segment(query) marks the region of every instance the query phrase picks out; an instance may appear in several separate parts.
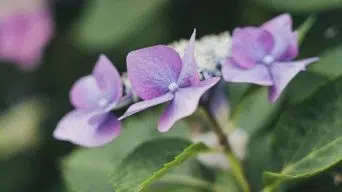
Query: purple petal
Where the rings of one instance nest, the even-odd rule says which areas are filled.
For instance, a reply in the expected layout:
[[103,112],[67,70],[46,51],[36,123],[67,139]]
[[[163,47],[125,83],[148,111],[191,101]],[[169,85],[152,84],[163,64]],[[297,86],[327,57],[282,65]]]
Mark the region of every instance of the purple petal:
[[140,98],[145,99],[151,99],[163,95],[169,91],[168,87],[172,82],[176,83],[180,74],[182,67],[182,62],[177,52],[167,46],[161,45],[145,48],[130,52],[127,57],[127,70],[128,76],[134,90]]
[[185,88],[180,88],[176,93],[175,91],[175,96],[173,100],[168,105],[161,117],[158,124],[158,130],[161,132],[167,132],[175,123],[177,121],[182,118],[186,117],[194,113],[198,106],[199,100],[204,93],[218,82],[221,79],[218,77],[214,77],[207,80],[201,81],[198,85]]
[[264,65],[260,64],[256,65],[252,68],[248,69],[242,68],[236,65],[234,61],[232,59],[228,59],[224,65],[222,65],[222,75],[224,80],[230,82],[247,83],[251,83],[261,85],[270,86],[268,85],[273,85],[273,81],[268,69],[269,68]]
[[274,84],[271,88],[270,86],[269,95],[269,99],[271,102],[275,102],[279,97],[281,93],[287,85],[296,75],[298,73],[301,71],[304,71],[306,66],[311,63],[318,61],[318,58],[309,58],[311,59],[299,60],[301,61],[285,62],[277,62],[272,65],[270,69],[274,80]]
[[290,60],[297,56],[298,54],[298,44],[297,35],[292,29],[292,20],[290,15],[288,14],[282,14],[263,24],[261,27],[262,28],[270,32],[272,35],[274,39],[274,47],[272,51],[272,55],[279,61]]
[[105,55],[101,55],[98,60],[94,68],[93,73],[94,76],[101,92],[103,92],[103,97],[107,99],[108,102],[114,102],[118,101],[121,97],[123,92],[123,89],[120,74],[111,62]]
[[288,46],[284,53],[282,54],[275,59],[278,59],[280,61],[288,61],[292,60],[298,55],[299,51],[298,40],[298,36],[297,32],[293,32],[292,34],[292,38],[290,39],[286,39]]
[[110,113],[109,113],[104,121],[97,130],[93,141],[91,145],[96,146],[101,146],[105,144],[109,143],[121,133],[121,123],[116,116]]
[[111,103],[115,103],[121,98],[123,90],[121,81],[120,76],[117,70],[107,58],[102,54],[94,67],[92,75],[85,76],[76,81],[71,89],[70,94],[70,98],[71,102],[75,108],[89,109],[101,107],[104,107]]
[[287,14],[282,14],[266,22],[261,26],[262,28],[267,30],[273,34],[274,36],[282,30],[292,31],[292,20],[290,15],[286,13]]
[[196,30],[194,30],[192,35],[187,46],[184,51],[184,55],[182,60],[183,64],[183,67],[177,83],[180,87],[186,87],[191,85],[195,85],[199,83],[200,81],[199,75],[197,69],[197,64],[194,57],[194,47],[196,34]]
[[119,119],[120,120],[136,113],[144,110],[148,108],[159,104],[164,103],[173,99],[174,98],[174,94],[172,93],[168,93],[166,94],[149,100],[145,100],[131,105],[127,110]]
[[74,110],[65,115],[62,119],[58,124],[53,134],[55,138],[60,140],[69,141],[75,144],[87,147],[96,147],[101,146],[110,142],[120,133],[121,124],[114,115],[107,113],[100,113],[99,111],[79,110]]
[[73,106],[76,108],[88,109],[95,108],[99,107],[99,102],[103,96],[103,94],[100,89],[94,76],[90,75],[81,78],[75,82],[71,89],[70,94],[70,100]]
[[238,28],[233,31],[232,44],[232,56],[236,62],[239,66],[245,68],[249,68],[254,67],[258,63],[262,61],[264,57],[270,53],[273,47],[273,39],[271,34],[267,31],[259,28],[251,27],[244,28]]

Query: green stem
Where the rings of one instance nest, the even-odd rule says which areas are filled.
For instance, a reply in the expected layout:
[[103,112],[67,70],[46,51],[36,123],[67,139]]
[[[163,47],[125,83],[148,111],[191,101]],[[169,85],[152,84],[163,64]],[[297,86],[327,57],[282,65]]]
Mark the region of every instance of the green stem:
[[301,45],[306,35],[313,26],[315,23],[317,19],[316,16],[312,15],[306,19],[297,29],[296,32],[297,30],[298,36],[298,44]]
[[248,192],[250,191],[249,186],[249,185],[246,178],[245,177],[243,169],[241,164],[240,163],[240,162],[233,153],[233,152],[228,153],[227,151],[226,155],[228,159],[232,169],[232,171],[235,177],[240,184],[240,185],[243,190],[243,191]]
[[226,135],[219,125],[215,118],[210,112],[209,108],[205,108],[208,116],[212,123],[213,124],[212,129],[218,138],[220,145],[222,145],[224,150],[225,155],[227,158],[231,166],[232,172],[235,178],[240,186],[243,190],[245,192],[249,192],[250,190],[249,185],[245,176],[244,173],[242,166],[240,162],[237,158],[233,152]]

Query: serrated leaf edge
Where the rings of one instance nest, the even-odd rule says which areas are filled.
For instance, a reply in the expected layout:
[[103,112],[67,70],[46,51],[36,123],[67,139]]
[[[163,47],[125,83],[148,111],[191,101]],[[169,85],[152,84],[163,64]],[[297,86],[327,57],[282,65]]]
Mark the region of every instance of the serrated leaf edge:
[[[138,186],[138,188],[137,192],[141,191],[147,186],[153,182],[157,179],[163,176],[167,171],[168,170],[174,166],[182,163],[190,157],[197,154],[206,152],[210,152],[211,150],[209,147],[202,142],[197,142],[199,143],[192,143],[184,149],[181,153],[176,156],[175,156],[173,160],[164,164],[163,167],[156,172],[152,173],[152,175]],[[118,187],[116,183],[112,181],[109,182],[113,185],[114,188]],[[120,192],[122,190],[118,189],[115,189],[116,192]],[[107,175],[109,176],[110,180],[112,180],[111,175],[112,174]]]
[[183,152],[175,156],[174,160],[164,164],[163,167],[156,172],[153,173],[152,176],[140,184],[139,191],[140,191],[153,182],[157,179],[163,176],[168,170],[177,165],[179,165],[189,158],[190,157],[199,153],[207,151],[209,149],[204,143],[200,142],[199,143],[193,144],[192,144],[184,149]]

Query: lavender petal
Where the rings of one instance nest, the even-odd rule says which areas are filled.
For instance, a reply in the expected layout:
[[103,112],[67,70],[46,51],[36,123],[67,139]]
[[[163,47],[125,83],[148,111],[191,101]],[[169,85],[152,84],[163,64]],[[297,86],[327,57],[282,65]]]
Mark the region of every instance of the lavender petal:
[[195,85],[199,83],[200,81],[199,74],[197,70],[197,64],[194,57],[194,47],[196,34],[196,30],[194,30],[189,42],[184,51],[184,55],[182,61],[183,66],[177,84],[181,87],[186,87],[191,85]]
[[280,61],[291,60],[297,56],[298,54],[298,44],[297,33],[292,31],[292,20],[290,15],[288,14],[282,14],[265,23],[260,27],[270,32],[272,35],[274,39],[274,47],[272,51],[272,55],[274,56],[276,60]]
[[266,56],[270,53],[273,47],[273,38],[271,34],[267,31],[259,28],[253,27],[247,27],[243,28],[237,28],[233,31],[232,42],[232,57],[240,67],[245,68],[250,68],[254,67],[257,63],[261,62],[264,58]]
[[290,62],[277,62],[272,65],[270,69],[273,77],[274,82],[274,86],[270,87],[269,94],[269,99],[271,102],[275,102],[279,97],[281,93],[287,85],[300,71],[304,71],[306,66],[314,62],[318,61],[317,57],[313,58],[311,58],[303,60]]
[[54,138],[61,140],[68,141],[74,144],[79,145],[86,147],[97,147],[105,144],[109,142],[113,139],[119,134],[120,128],[120,122],[111,114],[105,113],[101,113],[101,111],[87,110],[73,110],[64,116],[58,124],[53,134]]
[[93,75],[96,80],[97,84],[103,95],[103,98],[105,98],[110,102],[114,102],[118,101],[121,97],[123,93],[123,88],[120,75],[116,68],[115,67],[111,62],[105,55],[101,55],[98,60],[95,66],[93,71]]
[[131,105],[127,110],[119,119],[120,120],[124,119],[125,118],[138,112],[142,111],[146,109],[171,100],[174,98],[174,94],[172,93],[168,93],[166,94],[161,96],[148,100],[141,101]]
[[176,83],[180,74],[182,67],[182,62],[177,52],[167,46],[161,45],[145,48],[130,52],[127,57],[127,73],[133,89],[141,99],[151,99],[163,95],[169,91],[168,86],[172,83]]
[[222,65],[222,75],[224,80],[229,82],[246,83],[251,83],[255,84],[268,86],[273,85],[273,81],[268,69],[269,68],[264,65],[256,65],[252,68],[248,69],[242,68],[236,65],[234,61],[232,59],[228,59],[225,64]]
[[103,94],[101,90],[100,90],[96,80],[94,76],[90,75],[82,77],[80,79],[75,82],[71,89],[70,94],[70,100],[72,104],[75,108],[87,109],[91,109],[98,108],[99,104],[99,102],[103,96]]
[[158,125],[158,130],[161,132],[167,132],[178,120],[188,116],[195,112],[197,108],[200,99],[203,94],[220,80],[217,76],[207,80],[201,81],[199,85],[179,89],[175,94],[174,99],[170,102],[160,118]]

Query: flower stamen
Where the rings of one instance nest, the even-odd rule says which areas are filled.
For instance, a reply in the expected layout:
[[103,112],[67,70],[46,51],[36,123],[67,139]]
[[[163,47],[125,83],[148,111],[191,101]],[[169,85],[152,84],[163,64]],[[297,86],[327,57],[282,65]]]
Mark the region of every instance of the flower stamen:
[[263,59],[263,61],[262,62],[267,65],[268,65],[272,64],[275,60],[275,58],[271,55],[266,55]]
[[177,83],[173,82],[170,84],[169,83],[168,89],[172,92],[173,92],[177,91],[179,87],[178,87]]
[[98,102],[99,107],[104,107],[108,105],[109,101],[105,98],[101,98]]

